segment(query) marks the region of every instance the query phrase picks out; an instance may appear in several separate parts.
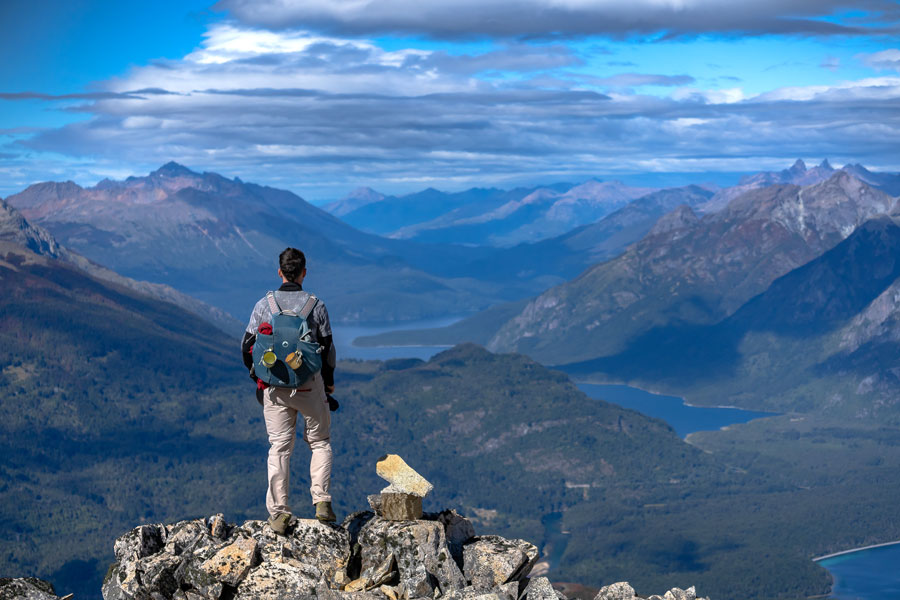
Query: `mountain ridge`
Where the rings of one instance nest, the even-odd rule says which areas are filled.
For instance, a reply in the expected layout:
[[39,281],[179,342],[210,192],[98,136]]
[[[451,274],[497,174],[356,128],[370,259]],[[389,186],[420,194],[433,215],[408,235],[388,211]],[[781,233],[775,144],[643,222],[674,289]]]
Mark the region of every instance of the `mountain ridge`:
[[206,320],[225,332],[236,335],[242,330],[242,324],[223,311],[165,285],[140,281],[125,277],[90,260],[60,245],[49,232],[28,222],[18,211],[0,199],[0,242],[12,242],[36,254],[59,260],[75,267],[89,275],[105,282],[146,294],[159,300],[173,303]]

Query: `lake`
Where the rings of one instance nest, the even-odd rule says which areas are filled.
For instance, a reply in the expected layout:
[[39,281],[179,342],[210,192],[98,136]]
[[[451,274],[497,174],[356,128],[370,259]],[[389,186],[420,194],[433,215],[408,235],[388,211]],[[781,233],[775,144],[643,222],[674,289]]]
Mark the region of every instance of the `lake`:
[[839,600],[900,600],[900,544],[857,551],[819,561],[834,577],[834,586],[830,597]]
[[[624,385],[608,385],[581,383],[577,387],[591,397],[604,400],[665,421],[683,438],[692,432],[716,429],[775,414],[733,408],[688,406],[681,397],[656,394]],[[819,562],[835,577],[835,584],[831,598],[838,600],[900,600],[900,545],[858,551]],[[339,357],[372,360],[385,360],[393,358],[417,358],[427,360],[448,346],[410,346],[356,347],[351,343],[356,337],[374,335],[391,330],[442,327],[457,321],[459,317],[444,318],[402,323],[343,325],[333,326],[335,342]],[[567,544],[568,534],[560,530],[559,514],[546,515],[544,522],[546,538],[543,550],[548,551],[549,566],[555,567]]]
[[450,346],[397,346],[359,347],[352,344],[357,337],[371,336],[390,331],[444,327],[459,321],[462,317],[457,316],[395,323],[371,324],[332,324],[333,335],[338,359],[383,360],[398,358],[419,358],[426,361],[432,356],[448,348]]
[[715,407],[696,407],[685,404],[683,398],[656,394],[624,385],[608,385],[581,383],[577,386],[590,397],[604,400],[639,412],[646,415],[664,420],[683,438],[696,431],[715,430],[734,424],[744,423],[757,418],[772,416],[776,414],[731,408]]
[[[624,385],[606,385],[582,383],[577,386],[589,396],[607,401],[665,421],[683,438],[691,432],[706,430],[715,430],[732,424],[743,423],[756,418],[771,416],[775,413],[749,411],[735,408],[707,407],[697,407],[686,405],[682,398],[656,394]],[[368,324],[340,324],[332,326],[338,359],[385,360],[396,358],[416,358],[427,360],[450,346],[397,346],[359,347],[352,344],[356,337],[377,335],[387,331],[444,327],[463,318],[458,316],[398,323]]]

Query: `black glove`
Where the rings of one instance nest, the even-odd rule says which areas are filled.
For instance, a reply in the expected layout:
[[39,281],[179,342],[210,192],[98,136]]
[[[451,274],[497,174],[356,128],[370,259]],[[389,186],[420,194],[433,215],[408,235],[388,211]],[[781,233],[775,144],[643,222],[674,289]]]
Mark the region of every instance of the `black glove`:
[[326,397],[328,402],[329,408],[331,412],[336,412],[339,408],[339,402],[330,394],[326,393]]
[[255,365],[251,365],[249,371],[249,376],[254,382],[254,383],[258,382],[258,378],[255,374]]

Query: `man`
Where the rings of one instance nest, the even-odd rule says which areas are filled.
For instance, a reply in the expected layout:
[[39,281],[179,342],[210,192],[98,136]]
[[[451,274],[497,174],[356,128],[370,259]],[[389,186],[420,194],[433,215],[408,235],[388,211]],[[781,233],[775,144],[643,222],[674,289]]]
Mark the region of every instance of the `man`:
[[[324,522],[332,522],[336,520],[331,504],[332,497],[329,492],[332,463],[332,451],[330,443],[330,412],[326,390],[330,395],[334,390],[334,377],[335,355],[328,313],[323,302],[318,301],[306,320],[315,339],[322,347],[322,370],[312,375],[296,389],[268,386],[257,379],[254,372],[252,349],[261,324],[272,321],[272,311],[266,297],[262,297],[255,306],[242,341],[242,356],[252,378],[258,382],[257,398],[263,406],[264,419],[270,445],[267,462],[268,482],[266,505],[269,516],[268,522],[276,533],[284,534],[292,518],[288,501],[290,477],[290,460],[294,446],[298,413],[303,417],[304,438],[311,450],[310,471],[312,501],[315,506],[317,519]],[[280,255],[278,273],[283,283],[273,295],[280,310],[300,312],[311,295],[301,287],[307,273],[305,255],[299,250],[287,247]]]

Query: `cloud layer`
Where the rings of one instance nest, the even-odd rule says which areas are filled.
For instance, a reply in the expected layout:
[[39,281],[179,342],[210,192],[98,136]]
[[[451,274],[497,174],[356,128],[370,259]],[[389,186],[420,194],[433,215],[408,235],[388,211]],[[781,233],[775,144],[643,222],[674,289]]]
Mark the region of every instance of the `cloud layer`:
[[[654,34],[676,36],[715,33],[760,35],[764,34],[843,35],[871,34],[874,28],[883,32],[897,32],[898,4],[889,0],[634,0],[627,2],[608,0],[420,0],[414,2],[399,0],[221,0],[216,7],[228,11],[247,24],[275,28],[304,27],[345,35],[365,35],[398,33],[450,38],[480,36],[534,37],[607,35],[617,37]],[[832,17],[849,11],[857,16],[863,10],[866,16],[838,20]]]
[[[99,172],[119,172],[124,164],[152,168],[173,158],[195,168],[214,170],[325,197],[336,197],[361,184],[393,191],[435,185],[445,187],[518,183],[525,179],[554,180],[642,171],[743,171],[781,166],[797,157],[861,161],[875,167],[895,168],[900,132],[900,76],[875,76],[828,85],[785,87],[750,96],[739,87],[709,88],[688,74],[672,75],[626,71],[601,77],[584,74],[583,57],[567,45],[514,42],[463,55],[415,48],[388,52],[372,42],[329,37],[302,31],[266,31],[230,23],[212,26],[202,46],[180,60],[158,61],[101,84],[96,92],[58,96],[4,93],[0,100],[37,99],[55,103],[83,119],[65,126],[21,134],[0,151],[61,155],[72,161],[94,160]],[[860,61],[891,70],[897,50],[858,57]]]

